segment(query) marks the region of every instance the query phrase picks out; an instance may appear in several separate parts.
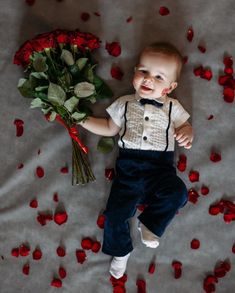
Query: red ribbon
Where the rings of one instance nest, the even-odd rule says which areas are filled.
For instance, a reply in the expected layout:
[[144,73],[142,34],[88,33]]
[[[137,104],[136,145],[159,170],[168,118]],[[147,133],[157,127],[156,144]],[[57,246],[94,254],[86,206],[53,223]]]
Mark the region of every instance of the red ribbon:
[[[78,131],[76,127],[70,127],[72,128],[68,127],[68,126],[61,117],[61,116],[57,114],[55,120],[65,127],[67,129],[70,136],[74,141],[76,141],[84,153],[87,154],[88,152],[88,147],[84,145],[81,141],[78,136]],[[45,115],[47,120],[49,120],[49,116],[47,115]]]

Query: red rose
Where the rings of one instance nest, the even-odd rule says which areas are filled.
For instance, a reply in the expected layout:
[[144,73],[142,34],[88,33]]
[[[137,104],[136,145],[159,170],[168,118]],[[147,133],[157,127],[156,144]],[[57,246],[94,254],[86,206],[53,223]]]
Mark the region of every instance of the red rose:
[[32,40],[32,44],[35,51],[41,51],[47,48],[49,48],[50,49],[55,47],[55,41],[54,34],[50,32],[48,33],[46,33],[38,35]]
[[62,30],[58,29],[53,32],[54,34],[54,36],[56,40],[60,45],[60,43],[64,44],[69,42],[69,38],[68,33],[66,30]]
[[86,41],[83,33],[81,33],[77,31],[73,32],[71,32],[69,36],[69,38],[70,44],[78,46],[78,48],[82,49],[83,50],[86,43]]
[[14,64],[21,65],[24,67],[26,67],[30,62],[30,58],[33,52],[33,48],[30,42],[28,41],[26,41],[19,49],[15,54],[13,62]]

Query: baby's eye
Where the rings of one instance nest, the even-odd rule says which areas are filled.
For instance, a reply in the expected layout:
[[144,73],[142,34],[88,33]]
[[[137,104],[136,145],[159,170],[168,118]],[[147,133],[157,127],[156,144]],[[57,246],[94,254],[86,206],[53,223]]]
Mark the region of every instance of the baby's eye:
[[162,76],[158,75],[157,75],[154,77],[158,80],[163,80]]
[[143,69],[139,69],[139,71],[143,74],[147,74],[148,72],[148,71]]

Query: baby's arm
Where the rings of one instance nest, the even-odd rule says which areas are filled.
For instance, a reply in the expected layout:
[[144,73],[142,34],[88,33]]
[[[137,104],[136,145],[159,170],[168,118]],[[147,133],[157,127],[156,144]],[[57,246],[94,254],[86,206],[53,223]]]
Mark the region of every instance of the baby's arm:
[[91,132],[98,135],[105,136],[115,136],[119,132],[121,128],[115,124],[113,120],[110,118],[97,118],[89,116],[85,121],[84,121],[80,123],[81,126]]
[[175,133],[174,136],[177,141],[179,145],[179,146],[183,146],[185,149],[189,149],[192,147],[193,135],[193,129],[189,122],[187,121],[184,123],[179,127],[175,129]]

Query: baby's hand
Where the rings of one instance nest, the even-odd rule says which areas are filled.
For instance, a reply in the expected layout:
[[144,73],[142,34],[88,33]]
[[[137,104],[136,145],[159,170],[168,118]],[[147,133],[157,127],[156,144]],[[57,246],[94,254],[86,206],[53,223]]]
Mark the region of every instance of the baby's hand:
[[177,129],[175,129],[175,133],[174,136],[177,141],[179,146],[182,147],[184,147],[186,149],[190,149],[192,147],[193,135],[193,131],[192,127],[188,122]]

